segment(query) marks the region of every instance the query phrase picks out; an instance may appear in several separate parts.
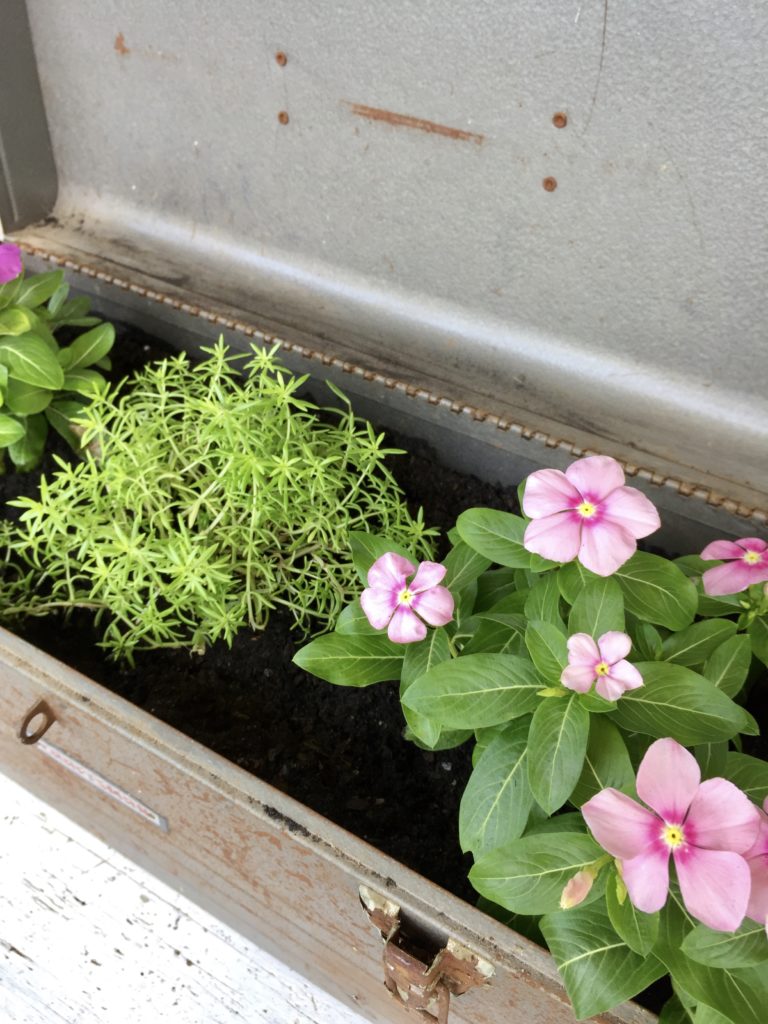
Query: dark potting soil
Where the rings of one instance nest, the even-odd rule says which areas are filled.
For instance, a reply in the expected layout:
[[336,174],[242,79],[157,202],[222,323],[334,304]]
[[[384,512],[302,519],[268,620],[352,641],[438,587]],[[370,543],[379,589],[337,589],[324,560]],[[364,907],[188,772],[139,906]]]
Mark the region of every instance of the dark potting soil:
[[[459,801],[471,769],[469,745],[443,752],[425,752],[404,739],[397,684],[382,684],[362,689],[336,687],[311,677],[292,664],[292,656],[304,641],[287,613],[274,612],[264,633],[241,632],[230,649],[219,642],[202,656],[179,650],[136,653],[134,667],[112,661],[96,645],[100,635],[87,613],[77,613],[68,620],[30,617],[17,629],[24,638],[376,846],[428,878],[473,903],[476,896],[466,878],[472,859],[461,854],[457,829]],[[414,511],[422,505],[426,522],[447,532],[464,509],[478,505],[508,510],[517,509],[516,491],[492,486],[442,467],[428,446],[396,436],[395,445],[409,448],[408,454],[391,458],[390,466]],[[112,354],[115,380],[150,360],[164,356],[169,351],[131,328],[121,328]],[[8,473],[0,478],[0,501],[37,492],[37,474]],[[48,474],[56,469],[50,454],[41,469]],[[70,456],[63,442],[51,447],[58,455]]]

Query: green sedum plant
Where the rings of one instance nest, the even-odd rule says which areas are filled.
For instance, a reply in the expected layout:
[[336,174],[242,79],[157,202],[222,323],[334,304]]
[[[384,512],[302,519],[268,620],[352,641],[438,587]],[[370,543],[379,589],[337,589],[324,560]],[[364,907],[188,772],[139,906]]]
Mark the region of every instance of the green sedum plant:
[[560,470],[540,470],[529,477],[520,493],[524,516],[478,508],[463,512],[450,536],[453,546],[443,563],[424,562],[383,536],[353,536],[353,553],[364,590],[340,615],[333,633],[311,641],[294,659],[303,669],[335,684],[356,686],[398,681],[408,738],[430,750],[471,742],[473,769],[459,808],[458,841],[475,859],[470,875],[484,909],[550,948],[579,1020],[603,1013],[669,974],[674,992],[660,1019],[685,1024],[763,1024],[768,992],[768,763],[744,752],[744,739],[760,731],[743,702],[751,687],[763,685],[768,657],[768,543],[758,538],[712,542],[699,555],[670,560],[637,550],[637,541],[659,527],[658,513],[646,497],[626,484],[616,460],[590,456]]
[[[51,427],[76,449],[79,443],[74,421],[90,399],[105,387],[105,379],[99,371],[111,368],[108,355],[115,338],[114,326],[89,315],[89,301],[85,298],[68,299],[69,289],[60,270],[29,276],[24,275],[17,247],[5,244],[1,249],[14,251],[14,267],[0,278],[0,350],[0,472],[4,451],[19,470],[28,471],[38,465],[45,449],[46,440]],[[90,328],[63,347],[54,335],[63,328]]]
[[329,385],[342,407],[322,411],[296,394],[304,381],[281,367],[274,352],[253,348],[249,355],[232,355],[221,340],[195,365],[184,354],[147,366],[126,383],[99,392],[78,417],[85,457],[72,465],[58,459],[59,469],[51,478],[42,477],[39,499],[23,498],[12,503],[21,510],[20,522],[2,526],[7,565],[2,584],[3,618],[87,607],[104,625],[103,644],[116,654],[129,657],[135,649],[190,645],[198,651],[222,637],[228,644],[242,626],[261,629],[273,608],[287,607],[304,631],[325,627],[353,596],[357,576],[348,556],[350,531],[375,528],[428,555],[431,535],[419,515],[412,518],[384,459],[391,454],[370,424],[355,418],[343,393]]

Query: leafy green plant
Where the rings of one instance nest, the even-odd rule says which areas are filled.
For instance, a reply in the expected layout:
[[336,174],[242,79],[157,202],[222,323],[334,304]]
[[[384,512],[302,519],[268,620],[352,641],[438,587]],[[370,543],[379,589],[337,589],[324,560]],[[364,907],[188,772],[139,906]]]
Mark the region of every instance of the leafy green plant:
[[340,615],[334,632],[311,641],[294,659],[303,669],[334,684],[358,686],[389,680],[399,681],[407,738],[432,751],[472,742],[474,766],[459,808],[458,842],[475,859],[469,877],[490,913],[511,915],[516,929],[547,941],[579,1020],[607,1011],[669,973],[675,993],[660,1018],[688,1024],[760,1024],[768,1001],[768,763],[743,751],[744,739],[760,732],[743,703],[768,663],[768,544],[758,538],[713,542],[698,556],[670,559],[636,550],[636,540],[659,526],[656,510],[641,493],[624,485],[623,472],[614,460],[593,456],[567,468],[534,472],[520,493],[526,517],[481,508],[464,511],[450,535],[453,547],[442,564],[424,563],[383,536],[352,536],[352,551],[364,591]]
[[281,367],[273,350],[234,356],[220,340],[197,365],[182,354],[146,367],[125,384],[98,393],[78,418],[85,458],[71,465],[62,461],[52,479],[42,478],[39,498],[13,501],[22,511],[19,524],[4,524],[2,536],[7,562],[1,590],[4,618],[84,607],[93,610],[105,626],[103,644],[119,655],[130,656],[133,649],[190,645],[197,651],[221,637],[230,642],[240,627],[263,628],[272,608],[287,607],[304,630],[326,626],[353,595],[357,577],[349,557],[349,531],[374,527],[428,555],[431,531],[410,514],[384,459],[393,453],[369,424],[354,417],[344,394],[329,385],[343,407],[322,411],[296,394],[306,378],[297,378]]
[[[0,286],[0,472],[5,449],[15,466],[24,472],[33,469],[41,461],[50,426],[75,448],[80,444],[73,422],[91,398],[105,386],[105,380],[95,367],[106,371],[110,366],[108,355],[115,338],[114,326],[89,315],[89,301],[85,298],[68,299],[69,288],[63,279],[63,270],[27,276],[22,273]],[[89,328],[65,346],[61,347],[54,333],[64,328]]]

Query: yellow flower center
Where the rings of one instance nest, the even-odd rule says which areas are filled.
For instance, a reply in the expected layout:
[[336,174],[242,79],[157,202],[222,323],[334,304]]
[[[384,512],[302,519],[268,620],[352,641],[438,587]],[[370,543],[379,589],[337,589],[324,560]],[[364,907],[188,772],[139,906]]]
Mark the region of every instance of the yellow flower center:
[[743,560],[746,564],[750,565],[754,565],[759,563],[761,559],[761,553],[753,550],[749,550],[743,555]]
[[609,674],[610,670],[610,665],[606,661],[602,661],[595,666],[595,671],[598,676],[605,676]]
[[665,825],[662,831],[662,839],[671,849],[675,849],[682,845],[685,841],[684,832],[682,826],[676,825]]
[[576,511],[584,518],[590,518],[594,516],[597,510],[596,506],[592,503],[588,501],[584,501],[578,505]]
[[412,601],[414,596],[412,592],[407,588],[403,589],[398,596],[398,603],[410,605]]

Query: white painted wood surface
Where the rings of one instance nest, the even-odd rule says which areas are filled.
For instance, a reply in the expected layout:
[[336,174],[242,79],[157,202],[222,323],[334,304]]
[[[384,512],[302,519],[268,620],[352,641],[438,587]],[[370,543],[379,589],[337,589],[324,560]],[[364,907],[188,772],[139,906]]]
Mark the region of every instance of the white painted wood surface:
[[141,869],[0,774],[0,1021],[4,1024],[154,1024],[159,1021],[183,1024],[233,1024],[239,1022],[274,1024],[363,1024],[363,1019]]

